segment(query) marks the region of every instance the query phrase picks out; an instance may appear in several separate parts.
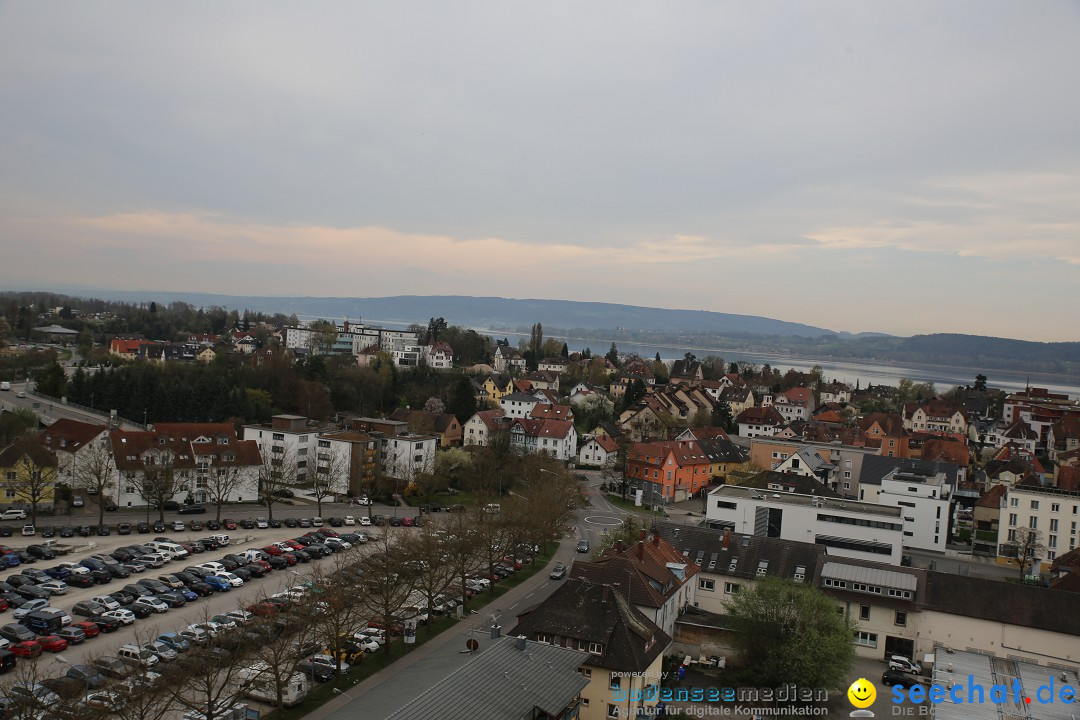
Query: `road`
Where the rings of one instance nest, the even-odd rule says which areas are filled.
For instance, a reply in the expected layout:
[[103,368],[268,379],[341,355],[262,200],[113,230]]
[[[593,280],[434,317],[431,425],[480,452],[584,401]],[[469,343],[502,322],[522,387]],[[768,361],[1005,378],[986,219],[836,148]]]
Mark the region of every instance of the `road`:
[[[69,419],[96,424],[108,424],[107,413],[101,414],[62,404],[50,399],[34,395],[32,388],[33,382],[12,383],[12,391],[0,393],[0,406],[10,410],[20,408],[29,410],[37,414],[47,425],[59,419]],[[141,429],[140,425],[121,419],[120,429],[127,430],[134,430]],[[18,397],[21,392],[26,397]]]

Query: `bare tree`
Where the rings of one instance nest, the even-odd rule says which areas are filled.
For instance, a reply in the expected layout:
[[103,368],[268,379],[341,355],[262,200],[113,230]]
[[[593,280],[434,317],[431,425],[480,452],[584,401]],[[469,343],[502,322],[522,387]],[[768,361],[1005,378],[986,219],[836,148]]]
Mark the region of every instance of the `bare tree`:
[[394,632],[395,616],[413,591],[413,567],[394,542],[395,534],[392,527],[388,526],[373,541],[371,551],[361,562],[365,591],[360,602],[375,615],[372,619],[381,623],[387,636],[387,641],[383,648],[385,653],[390,654],[390,637]]
[[135,474],[133,481],[137,491],[148,507],[156,507],[160,520],[164,523],[164,504],[180,491],[187,482],[182,470],[176,466],[177,456],[171,449],[165,448],[144,456],[143,467],[140,473]]
[[1045,555],[1046,548],[1042,541],[1041,531],[1035,529],[1022,527],[1016,529],[1013,538],[1005,545],[1006,553],[1018,566],[1021,581],[1027,574],[1028,568],[1032,566],[1037,558]]
[[[443,548],[445,553],[444,562],[454,570],[454,578],[459,584],[461,596],[466,599],[467,605],[466,583],[469,575],[478,569],[479,559],[480,538],[466,513],[450,513],[443,524],[444,538]],[[484,577],[490,577],[490,573],[485,573]]]
[[329,447],[330,443],[326,441],[320,440],[316,452],[316,465],[314,469],[312,493],[316,499],[318,516],[322,516],[321,506],[324,499],[345,493],[349,466],[349,458],[338,450]]
[[57,480],[57,472],[58,462],[55,454],[42,445],[37,438],[24,438],[3,451],[4,463],[9,469],[4,481],[4,487],[10,494],[11,500],[29,506],[30,524],[36,525],[36,514],[39,506],[43,501],[52,499]]
[[222,457],[219,463],[208,468],[205,478],[205,488],[216,507],[216,520],[221,521],[222,507],[231,495],[243,486],[248,479],[249,468],[235,460],[236,455],[233,455],[234,461],[227,461]]
[[352,635],[368,617],[362,597],[366,587],[356,569],[359,557],[358,548],[334,555],[334,567],[328,573],[326,564],[315,567],[311,577],[311,587],[318,600],[315,604],[306,606],[314,640],[336,661],[337,676],[341,675],[342,662],[356,663],[362,660],[363,651],[354,644]]
[[89,494],[98,496],[101,500],[98,504],[99,508],[99,525],[104,523],[104,498],[114,487],[116,467],[110,446],[103,443],[95,443],[85,447],[77,454],[74,469],[74,482],[76,487],[83,490]]
[[273,520],[273,506],[275,502],[279,501],[285,491],[295,484],[298,473],[297,457],[289,448],[284,448],[278,453],[274,447],[269,450],[263,447],[259,471],[259,490],[262,501],[267,505],[269,518]]
[[250,667],[256,670],[261,670],[260,674],[269,679],[275,691],[276,697],[275,707],[283,707],[285,690],[297,670],[297,666],[301,651],[306,650],[312,639],[312,626],[309,613],[290,613],[273,619],[261,618],[242,631],[251,639]]
[[[447,561],[450,541],[444,532],[437,530],[432,523],[426,523],[407,537],[401,544],[402,552],[412,560],[415,569],[414,586],[424,597],[429,617],[434,614],[434,598],[447,589],[457,576],[457,568]],[[462,598],[466,597],[462,591]]]
[[236,680],[237,673],[244,666],[242,648],[238,645],[235,651],[228,650],[215,639],[200,647],[195,647],[185,656],[163,669],[167,672],[165,685],[171,689],[171,700],[183,710],[194,710],[203,714],[207,720],[219,720],[227,715],[240,696],[241,689]]

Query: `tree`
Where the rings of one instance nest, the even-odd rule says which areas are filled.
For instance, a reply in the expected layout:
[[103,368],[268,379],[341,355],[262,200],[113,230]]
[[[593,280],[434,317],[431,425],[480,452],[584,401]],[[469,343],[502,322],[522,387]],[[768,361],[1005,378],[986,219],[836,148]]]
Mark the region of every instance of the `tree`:
[[605,357],[611,364],[617,367],[619,366],[619,354],[615,342],[612,342],[609,350]]
[[458,420],[463,425],[474,415],[477,409],[476,392],[468,376],[460,374],[453,384],[449,398],[448,411],[452,413]]
[[327,572],[328,566],[321,564],[313,569],[310,582],[311,597],[318,598],[318,602],[305,604],[295,610],[305,610],[313,640],[335,659],[336,669],[335,682],[341,675],[341,665],[343,661],[355,664],[357,657],[363,658],[363,651],[355,652],[352,635],[356,628],[367,621],[364,605],[360,600],[365,587],[354,565],[359,558],[358,548],[354,548],[334,556],[332,569]]
[[836,602],[812,586],[775,578],[768,578],[732,596],[726,611],[733,631],[732,640],[747,666],[755,669],[755,682],[767,687],[790,683],[807,687],[840,687],[854,660],[854,647],[852,641],[856,628],[851,618],[836,611]]
[[[311,491],[316,500],[318,516],[322,516],[321,505],[325,498],[347,493],[347,479],[350,459],[336,449],[321,446],[324,442],[329,446],[329,441],[319,440],[319,446],[316,450],[316,464],[313,475],[313,485]],[[346,486],[343,488],[342,480]]]
[[1045,555],[1046,548],[1042,541],[1041,531],[1030,528],[1021,527],[1016,529],[1012,539],[1005,546],[1005,555],[1017,564],[1021,581],[1028,575],[1028,568],[1034,564],[1037,558]]
[[986,374],[978,373],[975,378],[974,388],[976,391],[983,392],[987,390],[987,378]]
[[42,393],[53,397],[60,398],[66,395],[67,380],[64,370],[58,363],[53,362],[35,374],[36,390]]
[[597,549],[596,555],[601,554],[604,549],[615,547],[618,542],[622,542],[626,548],[638,542],[641,536],[641,532],[649,530],[650,519],[642,515],[631,513],[626,516],[620,524],[613,529],[604,531],[601,547]]
[[259,471],[259,490],[262,501],[267,506],[269,519],[273,520],[273,504],[282,498],[285,492],[296,483],[298,472],[297,460],[293,451],[280,445],[262,449]]
[[448,325],[444,317],[430,318],[427,328],[428,344],[433,344],[437,342],[438,338],[447,330]]
[[425,523],[422,527],[407,536],[401,546],[401,552],[415,563],[414,588],[423,596],[429,617],[434,615],[435,597],[444,591],[456,577],[457,571],[454,565],[446,561],[447,555],[447,546],[451,541],[431,523]]
[[185,483],[176,465],[177,455],[169,448],[149,450],[144,456],[142,471],[134,476],[133,481],[137,491],[148,507],[155,507],[159,514],[159,520],[164,521],[164,503],[178,493]]
[[35,438],[27,437],[20,440],[4,451],[5,456],[14,459],[2,485],[9,494],[9,502],[24,504],[29,508],[31,525],[36,525],[37,506],[47,499],[52,499],[57,479],[57,458]]
[[725,365],[722,357],[711,355],[707,355],[701,362],[701,366],[704,380],[716,380],[723,376],[725,372]]
[[533,325],[531,329],[528,349],[532,354],[534,361],[538,358],[543,342],[543,331],[542,324],[538,322]]
[[662,363],[662,359],[660,354],[659,351],[657,351],[654,358],[654,364],[658,364]]
[[330,354],[338,337],[338,331],[335,323],[324,320],[316,320],[310,324],[309,328],[311,332],[308,347],[309,352],[313,355],[325,355]]
[[726,432],[734,432],[734,419],[730,405],[725,400],[721,400],[714,405],[712,416],[712,425],[718,427],[722,427]]
[[425,403],[423,408],[424,412],[436,415],[440,415],[446,412],[446,408],[441,398],[432,395]]
[[449,513],[442,526],[446,532],[443,548],[445,553],[444,562],[454,569],[454,579],[458,582],[460,594],[467,606],[467,580],[470,574],[477,569],[479,540],[471,520],[466,513]]
[[386,527],[384,533],[375,537],[368,547],[369,553],[359,562],[365,588],[359,603],[381,620],[388,640],[382,649],[389,656],[394,615],[404,604],[413,590],[414,576],[414,567],[396,545],[394,528]]
[[217,462],[209,467],[205,479],[205,488],[216,507],[216,520],[221,521],[222,506],[232,494],[248,481],[249,470],[247,466],[241,465],[235,454],[231,452],[227,454],[232,460],[226,460],[226,453],[222,453],[216,458]]
[[564,342],[560,353],[561,357],[565,359],[569,357],[569,351],[567,343]]
[[99,511],[99,525],[104,524],[104,499],[114,486],[115,463],[109,446],[106,442],[96,441],[81,450],[76,456],[73,475],[75,487],[83,490],[89,494],[98,496],[103,501],[98,503]]

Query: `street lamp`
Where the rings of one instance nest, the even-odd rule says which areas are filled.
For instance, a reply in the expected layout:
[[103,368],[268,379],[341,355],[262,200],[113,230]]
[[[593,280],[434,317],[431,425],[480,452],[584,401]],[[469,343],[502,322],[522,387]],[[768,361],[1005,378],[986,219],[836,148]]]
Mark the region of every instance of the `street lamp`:
[[528,498],[517,493],[509,489],[508,493],[509,495],[522,499],[527,503],[529,502],[529,498]]

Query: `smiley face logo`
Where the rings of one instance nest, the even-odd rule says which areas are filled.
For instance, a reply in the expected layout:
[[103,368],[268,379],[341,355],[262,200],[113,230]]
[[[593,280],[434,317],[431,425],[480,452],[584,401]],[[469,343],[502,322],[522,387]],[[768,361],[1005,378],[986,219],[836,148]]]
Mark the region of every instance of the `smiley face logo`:
[[850,686],[847,693],[849,700],[854,707],[862,709],[870,707],[874,702],[876,698],[876,689],[874,685],[864,678],[860,678]]

